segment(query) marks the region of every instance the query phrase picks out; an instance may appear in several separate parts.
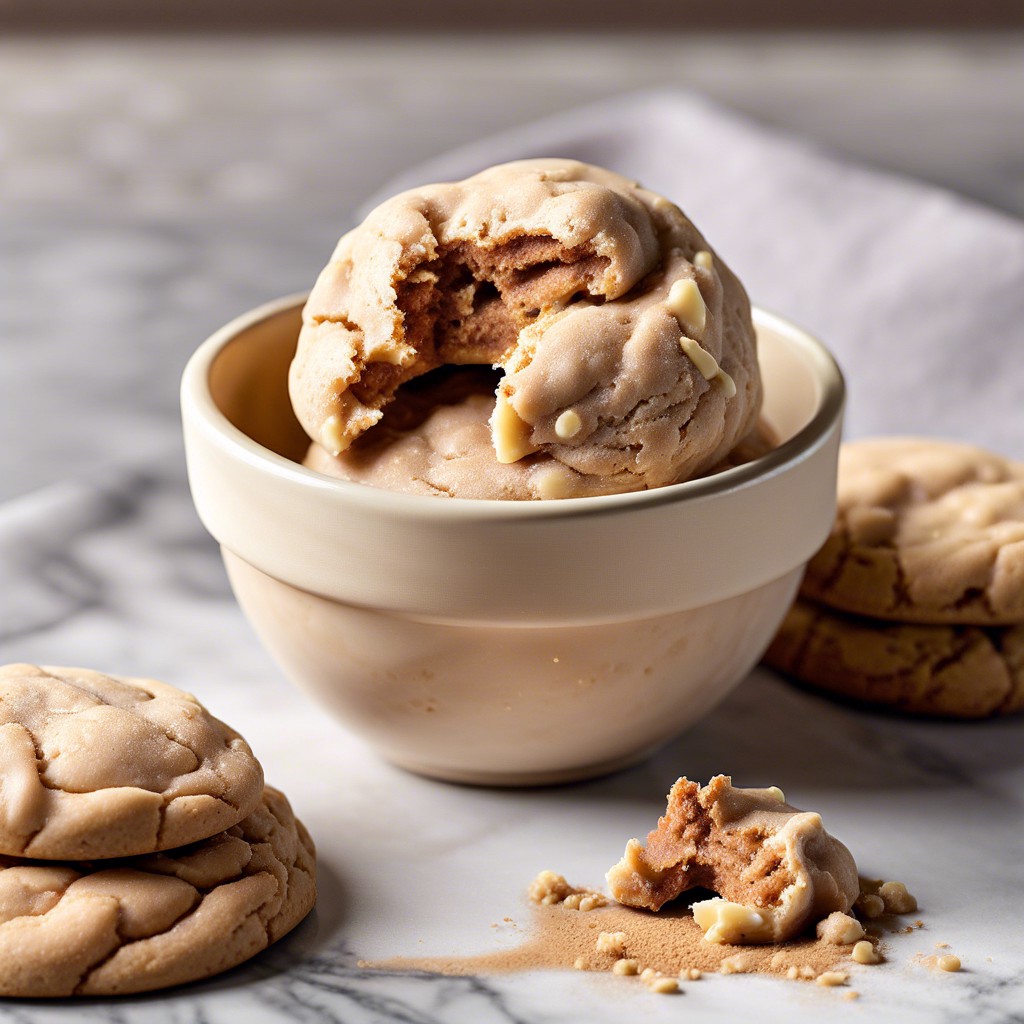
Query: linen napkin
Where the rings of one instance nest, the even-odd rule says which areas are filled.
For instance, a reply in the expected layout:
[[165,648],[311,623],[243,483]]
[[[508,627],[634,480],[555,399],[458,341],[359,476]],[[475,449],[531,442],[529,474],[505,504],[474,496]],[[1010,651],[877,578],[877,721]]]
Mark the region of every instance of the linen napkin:
[[428,181],[458,179],[493,163],[536,156],[565,156],[610,167],[675,200],[744,283],[753,302],[798,323],[822,339],[841,363],[849,390],[845,435],[912,433],[967,440],[1024,460],[1024,223],[941,189],[852,164],[813,145],[759,126],[694,94],[668,91],[628,95],[557,115],[475,143],[416,167],[384,188],[365,209],[401,188]]

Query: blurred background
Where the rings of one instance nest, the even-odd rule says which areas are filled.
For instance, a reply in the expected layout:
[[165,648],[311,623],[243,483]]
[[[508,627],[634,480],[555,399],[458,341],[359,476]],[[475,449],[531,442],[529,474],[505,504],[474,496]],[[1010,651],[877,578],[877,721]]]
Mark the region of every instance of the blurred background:
[[[271,4],[235,0],[140,3],[127,0],[0,0],[0,425],[5,442],[0,448],[0,499],[28,493],[65,474],[87,475],[110,461],[109,438],[125,436],[139,457],[177,459],[177,379],[187,355],[209,332],[232,316],[273,296],[307,288],[361,202],[410,166],[490,133],[620,93],[656,88],[686,89],[853,159],[946,186],[1005,212],[1024,216],[1024,3],[863,0],[855,5],[745,0],[729,3],[556,1],[342,3],[308,0]],[[50,428],[26,427],[26,403]],[[88,415],[79,400],[89,390]]]

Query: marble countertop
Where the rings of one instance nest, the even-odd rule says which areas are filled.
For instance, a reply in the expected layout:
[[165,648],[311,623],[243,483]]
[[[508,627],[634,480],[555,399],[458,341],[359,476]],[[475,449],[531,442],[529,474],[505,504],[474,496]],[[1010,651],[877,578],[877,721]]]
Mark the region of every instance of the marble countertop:
[[[186,357],[205,335],[244,308],[309,285],[356,206],[405,165],[533,116],[630,87],[697,84],[719,99],[878,165],[916,173],[1019,214],[1024,212],[1023,134],[1024,41],[1012,38],[963,42],[911,38],[889,43],[742,40],[589,42],[537,40],[515,60],[492,41],[210,41],[94,40],[0,43],[0,344],[5,358],[0,388],[0,656],[152,676],[191,689],[250,740],[272,782],[285,790],[319,844],[321,897],[314,915],[276,948],[221,978],[154,996],[113,1001],[1,1003],[0,1021],[23,1022],[382,1022],[455,1024],[689,1019],[811,1022],[822,1019],[993,1024],[1024,1018],[1024,724],[1020,718],[979,724],[916,722],[843,707],[796,690],[758,669],[704,721],[639,768],[588,784],[528,792],[453,787],[409,776],[380,762],[285,681],[257,643],[231,597],[217,552],[190,508],[180,447],[176,383]],[[835,991],[752,976],[703,978],[677,999],[656,998],[611,978],[567,972],[463,979],[363,971],[357,958],[488,951],[513,942],[530,921],[524,886],[543,867],[596,885],[629,837],[650,829],[677,774],[703,779],[724,769],[744,784],[779,784],[795,802],[821,810],[829,826],[855,850],[863,873],[904,879],[919,898],[924,929],[890,938],[890,963],[855,972],[860,1001],[844,1004]],[[946,941],[966,967],[957,975],[939,975],[914,960]],[[1019,408],[994,408],[990,435],[1023,445]]]

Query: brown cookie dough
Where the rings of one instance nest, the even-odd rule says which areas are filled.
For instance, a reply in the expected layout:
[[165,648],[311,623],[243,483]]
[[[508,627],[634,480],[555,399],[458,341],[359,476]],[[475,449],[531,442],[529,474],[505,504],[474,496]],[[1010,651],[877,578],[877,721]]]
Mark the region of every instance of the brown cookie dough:
[[[494,372],[481,367],[463,367],[448,373],[444,368],[404,385],[378,424],[337,456],[331,455],[318,444],[311,444],[303,463],[306,467],[329,476],[399,492],[475,499],[544,500],[586,496],[616,491],[611,479],[581,475],[544,453],[534,453],[512,463],[498,463],[491,444],[490,421],[494,408]],[[707,471],[707,476],[759,458],[776,446],[778,440],[766,423],[759,422],[754,431],[739,443],[724,460]]]
[[647,838],[646,849],[635,838],[628,843],[623,859],[607,873],[611,893],[619,903],[656,910],[685,891],[700,887],[719,893],[719,898],[693,903],[693,916],[709,941],[738,944],[779,942],[794,937],[835,911],[848,913],[860,891],[855,861],[845,846],[825,831],[819,814],[792,808],[778,789],[735,789],[727,776],[716,776],[703,788],[681,777],[669,791],[667,811]]
[[309,297],[289,382],[294,411],[312,440],[335,456],[376,423],[401,384],[442,365],[492,364],[503,371],[489,425],[494,459],[509,464],[540,451],[589,483],[587,493],[636,490],[671,483],[700,473],[721,461],[757,420],[761,391],[749,302],[740,284],[675,205],[616,174],[572,161],[548,159],[501,165],[461,182],[427,186],[398,195],[373,211],[362,225],[343,237]]
[[840,453],[837,518],[829,540],[810,563],[802,589],[803,595],[833,608],[882,619],[906,622],[988,625],[1024,623],[1024,466],[970,445],[926,439],[880,438],[846,443]]
[[189,694],[152,680],[118,678],[85,669],[13,664],[0,669],[0,854],[58,860],[132,856],[176,847],[202,839],[237,823],[256,807],[263,788],[263,771],[243,738],[213,717]]
[[960,718],[977,718],[1014,712],[1024,707],[1024,625],[988,627],[887,623],[844,614],[804,601],[798,601],[788,614],[764,659],[765,663],[814,688],[848,698],[918,714]]
[[21,997],[98,996],[147,991],[208,977],[245,961],[284,935],[302,920],[315,903],[315,858],[313,842],[281,793],[268,787],[256,809],[240,823],[208,840],[173,851],[111,863],[39,863],[0,857],[0,995]]

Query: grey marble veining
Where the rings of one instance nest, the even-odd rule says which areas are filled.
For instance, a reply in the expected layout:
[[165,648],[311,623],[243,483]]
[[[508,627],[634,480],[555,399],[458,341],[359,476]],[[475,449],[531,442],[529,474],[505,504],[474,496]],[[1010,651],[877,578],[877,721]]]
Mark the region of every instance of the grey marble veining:
[[[117,673],[151,675],[194,691],[252,742],[270,780],[287,792],[319,844],[321,898],[314,916],[266,955],[218,979],[151,997],[66,1003],[0,1003],[0,1021],[195,1024],[404,1021],[412,1024],[756,1019],[806,1024],[822,1019],[992,1024],[1024,1019],[1024,720],[971,724],[916,722],[829,703],[757,670],[708,718],[636,769],[597,782],[536,792],[451,787],[408,776],[374,757],[287,684],[261,650],[231,598],[216,549],[197,521],[186,488],[177,423],[177,383],[182,363],[202,337],[238,312],[273,296],[308,286],[355,207],[413,156],[417,160],[471,140],[483,129],[495,85],[460,126],[400,75],[303,122],[282,120],[330,81],[361,81],[334,68],[329,45],[240,49],[215,62],[213,44],[181,48],[96,42],[17,51],[0,42],[0,659],[85,664]],[[810,324],[838,351],[851,384],[850,429],[861,434],[896,427],[954,433],[1024,456],[1024,225],[943,193],[836,162],[701,103],[672,93],[597,107],[437,159],[438,174],[560,143],[685,193],[687,206],[763,302]],[[890,938],[890,963],[854,976],[863,999],[842,1004],[832,991],[756,977],[712,977],[687,986],[679,999],[655,999],[623,981],[571,972],[493,978],[443,978],[367,971],[358,960],[402,954],[477,953],[516,943],[529,922],[523,889],[536,870],[559,869],[580,883],[598,884],[627,839],[645,834],[675,776],[731,771],[741,784],[779,784],[794,800],[820,810],[868,874],[904,879],[920,899],[924,929]],[[913,59],[945,70],[951,117],[960,126],[985,102],[970,92],[965,69],[1007,87],[1022,79],[1006,50],[905,56],[911,67],[888,75],[913,96]],[[549,84],[495,110],[494,127],[546,111],[553,82],[567,105],[583,98],[588,80],[544,62]],[[747,73],[765,72],[777,98],[798,90],[779,57],[746,49]],[[937,975],[913,960],[948,941],[966,970]],[[447,96],[477,82],[479,54],[441,82]],[[661,49],[651,72],[622,59],[623,77],[637,86],[669,66]],[[820,106],[855,116],[825,72]],[[711,58],[694,58],[720,90],[729,76]],[[249,102],[228,88],[232,73],[253,84]],[[341,148],[346,134],[380,146],[353,153]],[[66,66],[52,77],[32,79],[33,68]],[[990,147],[980,161],[992,167],[1006,155]],[[343,53],[368,75],[369,57]]]

